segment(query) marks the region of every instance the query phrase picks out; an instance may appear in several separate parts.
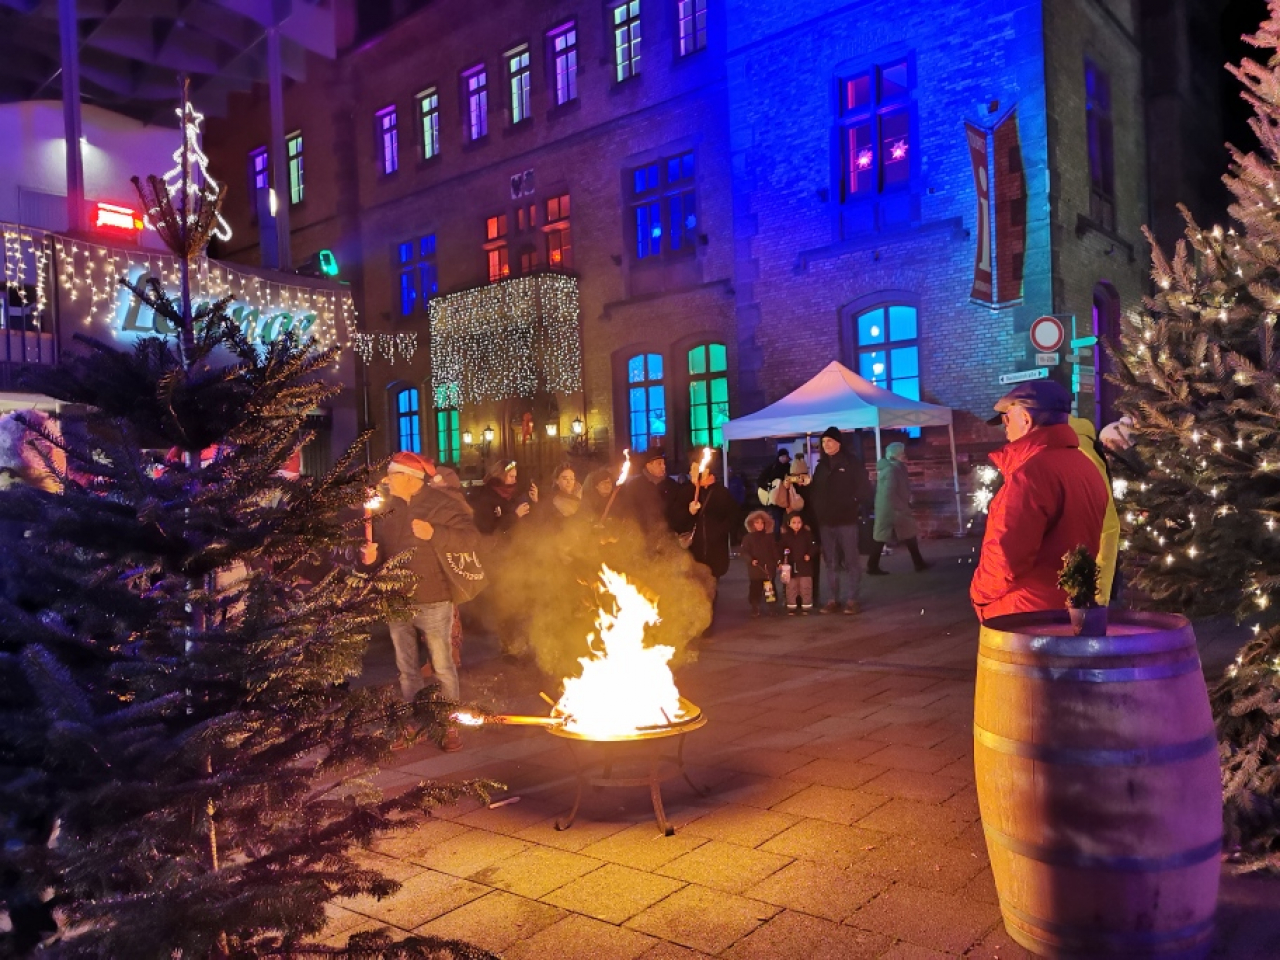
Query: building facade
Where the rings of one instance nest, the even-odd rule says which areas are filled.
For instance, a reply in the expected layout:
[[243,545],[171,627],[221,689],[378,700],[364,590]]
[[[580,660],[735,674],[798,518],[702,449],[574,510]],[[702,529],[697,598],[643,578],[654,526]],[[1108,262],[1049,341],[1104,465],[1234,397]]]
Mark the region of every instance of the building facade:
[[[718,424],[780,398],[835,358],[890,390],[966,411],[958,432],[975,449],[996,439],[982,422],[1009,375],[1052,375],[1077,386],[1081,412],[1095,416],[1100,392],[1088,337],[1113,335],[1124,309],[1138,305],[1147,273],[1139,228],[1148,215],[1140,43],[1134,4],[1120,0],[950,0],[902,6],[885,0],[804,0],[780,5],[737,0],[505,0],[488,4],[438,0],[375,19],[338,15],[340,55],[286,93],[286,125],[297,137],[288,186],[296,261],[332,248],[356,291],[367,419],[376,428],[375,453],[418,448],[477,473],[486,462],[511,458],[545,471],[566,452],[640,450],[659,443],[677,456],[718,440]],[[256,191],[269,187],[265,99],[245,98],[209,130],[209,154],[232,187],[227,210],[237,236],[252,236]],[[1034,320],[1057,316],[1066,342],[1030,339]],[[927,435],[914,441],[925,460],[933,448]],[[247,246],[221,251],[231,257],[256,257]]]

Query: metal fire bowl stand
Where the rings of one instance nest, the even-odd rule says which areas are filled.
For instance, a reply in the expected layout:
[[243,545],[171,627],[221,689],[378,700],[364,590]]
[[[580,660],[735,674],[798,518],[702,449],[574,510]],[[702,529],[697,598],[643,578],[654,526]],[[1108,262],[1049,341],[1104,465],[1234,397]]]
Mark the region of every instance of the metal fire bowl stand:
[[[555,821],[556,830],[567,830],[573,825],[580,807],[585,787],[648,787],[658,825],[667,837],[676,832],[666,819],[659,786],[665,781],[680,776],[699,796],[705,793],[692,782],[685,771],[683,753],[685,735],[706,725],[706,717],[697,706],[681,698],[679,720],[668,725],[604,739],[586,736],[574,730],[557,727],[548,728],[548,733],[564,739],[575,766],[576,792],[572,808],[565,819]],[[670,740],[675,737],[675,753],[668,752]],[[600,775],[591,775],[597,768]]]

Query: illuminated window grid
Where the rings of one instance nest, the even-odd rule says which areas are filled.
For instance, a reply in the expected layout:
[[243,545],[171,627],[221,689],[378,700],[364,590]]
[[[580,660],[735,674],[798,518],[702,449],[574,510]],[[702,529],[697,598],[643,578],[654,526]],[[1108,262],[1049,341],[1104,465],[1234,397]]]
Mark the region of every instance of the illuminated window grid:
[[707,15],[706,0],[678,0],[677,7],[679,50],[680,55],[684,56],[704,49],[706,45],[707,26],[706,21]]
[[901,60],[842,79],[840,91],[840,109],[843,199],[855,199],[909,185],[911,173],[911,82],[907,60]]
[[303,140],[301,132],[297,131],[289,135],[286,142],[287,148],[290,195],[290,203],[294,205],[301,203],[304,197]]
[[423,159],[428,160],[438,156],[440,151],[439,112],[439,98],[437,89],[433,87],[424,91],[417,96]]
[[[918,327],[918,313],[914,306],[891,304],[865,311],[857,316],[855,323],[857,372],[875,385],[912,400],[920,400],[920,373]],[[919,428],[911,428],[907,431],[910,436],[919,436]]]
[[379,140],[380,169],[385,176],[394,173],[398,170],[398,127],[397,108],[392,105],[376,112],[377,128]]
[[546,200],[546,223],[543,229],[546,233],[547,263],[554,270],[572,270],[573,264],[570,225],[570,198],[568,193]]
[[641,39],[640,0],[628,0],[612,9],[616,79],[618,83],[640,73],[640,45]]
[[663,358],[661,354],[651,353],[632,356],[627,365],[630,450],[641,453],[661,444],[667,433]]
[[722,343],[705,343],[688,350],[690,441],[694,447],[708,446],[719,447],[722,443],[721,428],[729,419],[727,368],[727,348]]
[[396,448],[397,452],[402,451],[421,453],[421,435],[419,393],[417,389],[411,387],[399,390],[396,395],[396,421],[397,425]]
[[499,214],[486,219],[486,241],[484,247],[487,256],[488,278],[490,282],[497,282],[510,276],[508,240],[508,218],[506,214]]
[[457,464],[461,447],[459,423],[459,411],[455,408],[436,410],[436,432],[439,462]]
[[463,73],[467,105],[467,138],[471,141],[479,140],[487,135],[488,100],[487,95],[487,71],[484,65],[479,65]]
[[511,121],[514,126],[529,119],[531,115],[530,55],[527,45],[510,52],[506,55],[508,68],[509,88],[511,104]]
[[431,297],[438,293],[438,276],[436,260],[436,235],[431,233],[414,240],[404,241],[396,246],[396,260],[399,277],[399,285],[401,316],[407,317],[413,315],[420,301],[423,310],[427,309]]
[[577,98],[577,60],[576,23],[571,22],[549,32],[550,44],[553,58],[556,105],[563,105]]
[[666,253],[679,256],[691,254],[694,248],[694,237],[697,224],[694,153],[688,152],[636,168],[631,171],[632,207],[631,218],[634,231],[634,251],[637,261]]

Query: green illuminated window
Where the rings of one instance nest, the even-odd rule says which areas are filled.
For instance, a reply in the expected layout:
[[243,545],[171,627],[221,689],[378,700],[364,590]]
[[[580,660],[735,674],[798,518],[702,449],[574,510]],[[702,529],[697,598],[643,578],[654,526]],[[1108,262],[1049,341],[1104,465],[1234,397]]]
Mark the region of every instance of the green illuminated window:
[[688,351],[690,441],[693,446],[720,446],[722,442],[721,428],[729,419],[727,368],[727,349],[723,343],[700,344]]

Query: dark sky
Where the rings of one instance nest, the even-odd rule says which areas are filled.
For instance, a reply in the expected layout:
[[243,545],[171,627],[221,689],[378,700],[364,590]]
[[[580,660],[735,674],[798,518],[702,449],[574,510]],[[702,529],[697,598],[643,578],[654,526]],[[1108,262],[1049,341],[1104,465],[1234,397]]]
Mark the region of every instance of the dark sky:
[[[1266,19],[1268,6],[1266,0],[1228,0],[1221,21],[1223,63],[1237,63],[1246,56],[1257,60],[1265,53],[1240,40],[1242,35],[1254,33],[1261,22]],[[1257,148],[1258,142],[1246,124],[1253,111],[1240,97],[1240,86],[1236,79],[1224,71],[1222,76],[1223,126],[1224,139],[1247,152]]]

